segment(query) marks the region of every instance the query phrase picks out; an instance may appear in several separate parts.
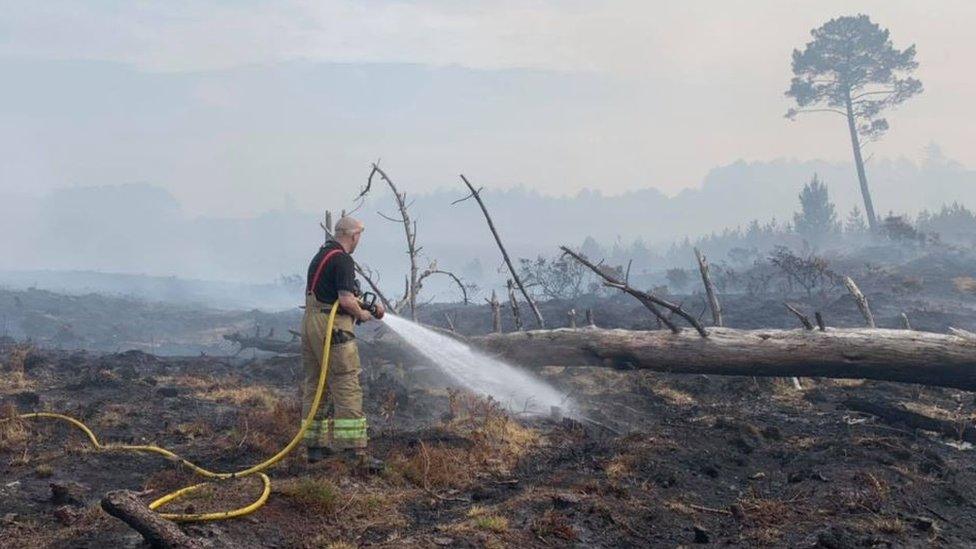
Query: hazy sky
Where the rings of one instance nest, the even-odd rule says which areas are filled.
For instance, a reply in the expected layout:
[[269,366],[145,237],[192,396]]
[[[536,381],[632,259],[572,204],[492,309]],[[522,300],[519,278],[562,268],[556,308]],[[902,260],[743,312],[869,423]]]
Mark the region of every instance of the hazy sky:
[[670,193],[698,184],[709,169],[738,159],[767,160],[782,157],[846,160],[851,155],[843,120],[828,115],[785,121],[790,52],[809,40],[809,31],[833,16],[863,12],[891,30],[896,47],[916,43],[925,92],[890,115],[891,132],[871,150],[876,156],[918,158],[927,142],[938,142],[945,154],[969,166],[976,165],[976,75],[970,68],[976,52],[970,24],[976,20],[976,2],[961,0],[920,1],[774,0],[689,2],[623,1],[244,1],[0,1],[0,69],[6,74],[0,92],[0,142],[5,158],[0,168],[0,193],[42,193],[64,186],[149,182],[168,188],[190,212],[234,216],[280,207],[290,200],[304,208],[343,207],[330,197],[350,197],[366,175],[369,162],[379,156],[405,189],[415,191],[456,185],[461,170],[480,183],[498,187],[522,184],[550,194],[572,193],[587,186],[608,193],[653,186]]

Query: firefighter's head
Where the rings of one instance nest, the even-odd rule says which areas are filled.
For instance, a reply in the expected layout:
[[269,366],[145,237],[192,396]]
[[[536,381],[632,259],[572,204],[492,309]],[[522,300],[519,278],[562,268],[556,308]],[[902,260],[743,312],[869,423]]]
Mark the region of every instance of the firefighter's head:
[[344,247],[347,253],[353,253],[358,245],[362,234],[365,228],[363,222],[348,216],[342,218],[336,223],[335,230],[335,240]]

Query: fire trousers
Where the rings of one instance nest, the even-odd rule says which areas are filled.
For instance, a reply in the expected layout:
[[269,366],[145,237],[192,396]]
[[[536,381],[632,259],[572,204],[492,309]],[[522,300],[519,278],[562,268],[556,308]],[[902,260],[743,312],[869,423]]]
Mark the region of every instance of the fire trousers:
[[[361,366],[356,340],[338,344],[334,333],[326,380],[326,391],[312,424],[306,432],[305,441],[308,448],[329,448],[334,450],[357,449],[365,448],[368,442],[366,417],[363,412],[363,392],[360,383]],[[311,295],[306,298],[306,306],[302,324],[302,359],[304,374],[302,388],[303,418],[307,415],[314,399],[319,378],[329,313],[332,306],[321,302]],[[335,316],[334,330],[352,333],[353,321],[351,317],[340,313]]]

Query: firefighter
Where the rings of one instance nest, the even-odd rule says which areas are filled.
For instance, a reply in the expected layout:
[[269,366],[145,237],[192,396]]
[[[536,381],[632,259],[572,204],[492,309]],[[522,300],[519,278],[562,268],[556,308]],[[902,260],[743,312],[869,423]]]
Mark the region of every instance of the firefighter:
[[[365,227],[360,221],[350,217],[344,217],[336,224],[334,237],[318,250],[307,269],[306,304],[302,325],[302,357],[304,376],[302,387],[303,417],[307,415],[313,401],[318,383],[328,317],[332,307],[340,307],[335,319],[326,384],[327,392],[305,437],[308,462],[313,463],[337,454],[372,472],[378,471],[384,464],[367,453],[367,424],[363,409],[363,393],[360,383],[361,364],[353,330],[355,322],[365,322],[374,318],[373,314],[362,308],[357,297],[360,292],[351,255],[357,247]],[[382,305],[378,303],[375,318],[381,318],[385,312]]]

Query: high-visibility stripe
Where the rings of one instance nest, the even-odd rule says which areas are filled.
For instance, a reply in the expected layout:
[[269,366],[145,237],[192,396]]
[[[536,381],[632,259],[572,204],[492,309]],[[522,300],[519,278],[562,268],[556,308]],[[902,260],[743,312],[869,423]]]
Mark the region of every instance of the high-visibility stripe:
[[333,438],[337,440],[349,441],[356,440],[363,440],[367,439],[367,423],[366,418],[337,418],[333,420]]
[[327,421],[323,420],[313,420],[303,436],[307,440],[316,440],[327,436],[329,429],[329,425]]
[[352,439],[363,439],[367,438],[367,431],[364,429],[359,429],[355,430],[336,430],[333,434],[333,438],[338,439],[343,439],[347,440]]
[[335,429],[355,429],[366,428],[366,418],[338,418],[333,420],[333,425]]

